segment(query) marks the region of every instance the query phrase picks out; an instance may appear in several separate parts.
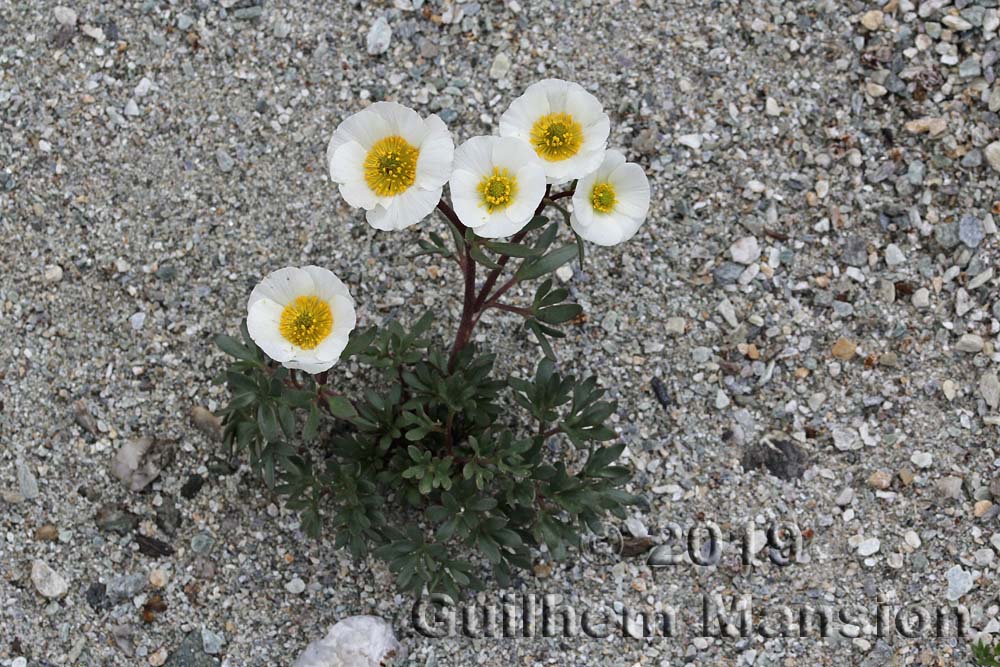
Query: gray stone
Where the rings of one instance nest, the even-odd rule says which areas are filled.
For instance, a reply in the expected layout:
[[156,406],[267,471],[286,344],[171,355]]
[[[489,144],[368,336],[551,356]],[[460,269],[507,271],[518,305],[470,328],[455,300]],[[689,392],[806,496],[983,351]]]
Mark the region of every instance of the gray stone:
[[685,333],[687,324],[686,319],[682,317],[669,317],[664,326],[665,333],[672,336],[679,336]]
[[994,409],[1000,408],[1000,381],[996,372],[990,371],[983,374],[980,380],[979,385],[980,391],[984,399],[989,406]]
[[489,73],[489,76],[494,79],[502,79],[506,77],[510,70],[512,65],[510,58],[505,52],[501,51],[496,54],[493,60]]
[[744,265],[728,261],[723,263],[714,270],[713,275],[715,282],[721,285],[730,285],[736,282],[745,269]]
[[31,574],[31,579],[37,591],[43,596],[49,599],[58,599],[64,597],[68,591],[68,585],[64,578],[51,568],[48,564],[41,560],[35,560],[32,565]]
[[864,238],[856,235],[852,235],[847,238],[844,249],[840,257],[841,261],[851,266],[862,267],[867,264],[868,258],[867,244]]
[[975,586],[975,582],[971,573],[963,568],[959,565],[955,565],[946,572],[946,579],[948,583],[946,597],[948,601],[957,601],[972,590]]
[[56,21],[60,24],[66,26],[75,26],[77,19],[77,12],[70,8],[63,6],[56,6],[53,11]]
[[986,146],[984,150],[984,154],[989,164],[995,171],[1000,172],[1000,141],[996,141]]
[[263,15],[263,7],[259,6],[251,6],[249,7],[244,7],[236,9],[233,13],[234,17],[239,20],[257,20]]
[[963,492],[963,482],[962,478],[955,476],[945,476],[937,481],[936,486],[940,494],[945,498],[955,500],[960,500],[964,497]]
[[872,556],[880,550],[880,540],[877,538],[868,538],[860,543],[858,546],[858,554],[863,557]]
[[15,464],[20,494],[25,500],[33,500],[39,496],[39,490],[37,481],[29,466],[21,459],[18,458]]
[[129,600],[137,595],[145,589],[148,581],[146,576],[140,572],[134,574],[121,576],[110,579],[107,584],[107,596],[114,603],[118,603],[124,601]]
[[982,223],[979,217],[974,215],[965,215],[960,219],[958,233],[959,239],[968,247],[974,249],[979,246],[985,237],[985,234]]
[[221,652],[226,640],[222,635],[214,633],[206,627],[201,630],[203,648],[204,652],[210,655],[217,655]]
[[954,223],[940,224],[934,227],[934,236],[937,243],[946,249],[951,249],[958,245],[961,241],[959,235],[958,224]]
[[893,267],[906,263],[906,258],[901,249],[895,244],[889,244],[885,250],[885,259],[888,266]]
[[406,657],[406,651],[396,638],[391,625],[382,619],[374,616],[352,616],[344,619],[335,624],[324,638],[310,643],[291,667],[389,667],[402,664]]
[[955,346],[955,349],[962,352],[971,353],[978,353],[982,351],[984,346],[984,341],[981,336],[974,334],[964,334],[959,340]]
[[961,161],[961,166],[967,168],[975,168],[981,166],[983,161],[983,155],[981,151],[977,149],[973,149],[964,156]]
[[392,30],[384,16],[380,16],[372,25],[366,37],[366,46],[368,54],[373,55],[377,55],[387,52],[390,46],[392,37]]
[[757,239],[751,235],[740,239],[732,244],[729,249],[730,254],[733,261],[740,264],[747,265],[756,261],[760,258],[761,252]]
[[201,554],[205,554],[211,551],[215,543],[214,537],[206,533],[200,533],[191,538],[191,549],[196,553]]
[[234,161],[224,149],[220,148],[216,150],[215,156],[219,169],[223,172],[230,172],[234,166]]

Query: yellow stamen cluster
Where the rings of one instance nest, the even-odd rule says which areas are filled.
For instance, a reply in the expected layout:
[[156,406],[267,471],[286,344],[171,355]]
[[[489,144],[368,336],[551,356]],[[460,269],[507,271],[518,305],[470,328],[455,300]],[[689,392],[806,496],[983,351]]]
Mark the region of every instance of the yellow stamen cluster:
[[489,213],[507,208],[514,200],[517,190],[517,184],[516,177],[510,174],[508,168],[501,169],[494,167],[491,174],[483,177],[476,189],[481,197],[481,205],[485,207]]
[[614,187],[609,182],[602,182],[600,183],[595,183],[591,191],[591,202],[593,209],[597,212],[606,214],[612,212],[618,201]]
[[570,114],[559,112],[545,115],[539,118],[534,124],[530,133],[531,143],[540,157],[548,161],[560,161],[572,157],[578,153],[583,142],[583,132],[581,124]]
[[315,296],[299,296],[284,308],[280,318],[279,329],[282,336],[288,341],[302,349],[309,350],[316,348],[332,331],[333,323],[332,311],[328,303]]
[[403,193],[414,183],[419,150],[407,142],[403,137],[395,135],[381,139],[373,145],[364,162],[364,173],[367,186],[380,197],[397,195]]

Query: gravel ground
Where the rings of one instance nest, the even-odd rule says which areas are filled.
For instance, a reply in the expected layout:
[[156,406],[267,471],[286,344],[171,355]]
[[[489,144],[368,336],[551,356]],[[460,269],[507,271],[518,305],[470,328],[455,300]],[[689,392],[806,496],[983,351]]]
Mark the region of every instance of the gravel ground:
[[[975,631],[996,632],[1000,499],[998,336],[1000,136],[997,0],[727,0],[398,2],[83,2],[71,8],[14,0],[0,5],[0,329],[11,343],[0,354],[0,665],[286,665],[333,622],[350,614],[372,613],[393,621],[414,665],[939,665],[965,664],[967,639],[839,634],[834,638],[699,637],[695,627],[668,638],[430,639],[411,627],[409,598],[399,595],[381,562],[354,563],[327,543],[304,540],[296,519],[244,468],[230,471],[201,408],[220,408],[226,395],[209,381],[224,361],[210,337],[236,330],[251,286],[270,269],[309,262],[331,267],[352,287],[363,325],[433,307],[458,321],[457,271],[407,256],[422,228],[444,226],[438,219],[398,234],[377,233],[341,201],[324,172],[324,147],[338,120],[376,99],[393,99],[442,116],[458,139],[494,131],[499,115],[525,86],[544,75],[577,80],[603,100],[612,119],[611,143],[647,168],[654,193],[649,220],[634,240],[614,249],[597,249],[567,279],[589,316],[560,348],[566,369],[597,374],[621,404],[615,421],[636,472],[631,489],[649,501],[615,532],[666,544],[672,529],[718,523],[730,544],[720,566],[651,569],[642,557],[625,557],[616,538],[596,542],[569,563],[540,563],[513,592],[553,593],[577,607],[675,605],[697,619],[702,594],[751,595],[755,611],[779,604],[874,608],[877,604],[966,605]],[[751,568],[738,565],[738,538],[779,521],[796,523],[805,539],[798,562],[779,568],[760,550]],[[163,452],[161,476],[140,493],[111,476],[115,452],[126,442],[146,436]],[[527,372],[537,356],[509,316],[497,317],[477,334],[505,354],[505,371]],[[341,382],[359,382],[344,364]]]

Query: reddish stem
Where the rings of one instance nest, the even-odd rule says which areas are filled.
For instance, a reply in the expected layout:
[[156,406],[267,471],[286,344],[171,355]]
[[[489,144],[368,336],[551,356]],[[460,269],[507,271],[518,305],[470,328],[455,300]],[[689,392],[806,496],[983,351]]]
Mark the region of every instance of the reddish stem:
[[449,372],[453,371],[459,351],[468,343],[475,325],[476,304],[475,285],[476,262],[472,260],[469,250],[468,243],[466,243],[466,260],[463,267],[464,279],[464,288],[463,309],[458,329],[452,347],[449,359]]

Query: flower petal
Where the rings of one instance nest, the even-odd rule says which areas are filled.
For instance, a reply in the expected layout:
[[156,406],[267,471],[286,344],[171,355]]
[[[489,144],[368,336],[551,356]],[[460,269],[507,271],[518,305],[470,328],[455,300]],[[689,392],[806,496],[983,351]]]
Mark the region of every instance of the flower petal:
[[281,364],[287,368],[299,370],[312,374],[317,374],[326,371],[336,364],[337,359],[327,360],[318,360],[310,356],[303,356],[303,357],[284,362]]
[[441,188],[448,180],[452,171],[455,151],[454,140],[441,119],[436,115],[432,115],[424,121],[427,129],[425,137],[419,147],[420,151],[416,168],[416,180],[415,185],[424,189]]
[[280,363],[291,359],[295,354],[296,349],[294,345],[283,337],[280,332],[280,318],[285,307],[269,298],[261,298],[254,302],[248,310],[247,323],[248,332],[254,341],[268,357]]
[[496,137],[482,136],[474,136],[463,143],[455,150],[454,163],[454,172],[463,171],[473,174],[476,178],[476,183],[483,177],[491,173],[493,165],[493,141]]
[[650,188],[648,180],[640,165],[633,163],[626,163],[616,167],[609,176],[609,180],[615,189],[618,200],[615,211],[636,219],[640,224],[646,216],[650,205]]
[[248,310],[257,301],[264,298],[270,299],[283,307],[301,295],[310,295],[314,293],[315,286],[309,273],[298,267],[286,267],[268,274],[252,291],[248,301]]
[[350,141],[358,143],[367,152],[379,140],[390,134],[390,126],[381,115],[369,107],[350,116],[342,121],[335,131],[328,146],[327,155],[329,156],[336,152],[341,145]]
[[508,214],[506,210],[496,211],[490,215],[486,223],[473,229],[475,234],[483,238],[498,238],[507,237],[517,233],[527,224],[528,220],[516,220],[511,218]]
[[412,186],[408,190],[385,203],[381,202],[366,213],[366,219],[371,226],[382,231],[394,231],[403,229],[413,225],[425,218],[433,211],[441,197],[442,188],[437,188],[433,190],[425,190]]
[[501,117],[499,123],[499,132],[501,136],[510,136],[519,138],[525,141],[530,141],[530,132],[534,124],[540,117],[550,113],[549,97],[546,93],[546,81],[531,84],[521,96],[514,100]]
[[416,111],[399,103],[382,101],[373,103],[369,108],[382,119],[388,129],[385,136],[395,135],[400,136],[413,146],[419,147],[427,135],[429,130],[424,121]]
[[465,170],[457,170],[453,173],[449,186],[453,208],[463,224],[469,227],[476,228],[487,222],[490,214],[482,204],[481,197],[477,189],[481,177]]
[[571,227],[584,239],[598,245],[607,246],[615,245],[625,240],[619,219],[614,214],[595,216],[592,224],[586,225],[581,225],[575,211],[571,218]]

